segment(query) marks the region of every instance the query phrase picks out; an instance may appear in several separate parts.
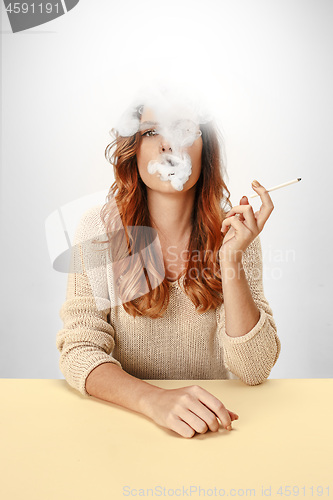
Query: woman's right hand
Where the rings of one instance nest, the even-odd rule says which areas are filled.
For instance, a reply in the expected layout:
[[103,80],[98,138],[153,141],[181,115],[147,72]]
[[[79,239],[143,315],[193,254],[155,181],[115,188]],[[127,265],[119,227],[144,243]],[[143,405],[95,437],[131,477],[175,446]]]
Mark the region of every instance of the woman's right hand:
[[145,408],[144,413],[158,424],[174,431],[184,437],[189,438],[193,437],[196,432],[202,434],[210,430],[214,432],[218,431],[219,427],[218,418],[225,429],[232,430],[231,421],[238,419],[238,415],[226,409],[221,401],[200,386],[194,385],[192,386],[175,389],[165,389],[153,390],[146,395],[144,403]]

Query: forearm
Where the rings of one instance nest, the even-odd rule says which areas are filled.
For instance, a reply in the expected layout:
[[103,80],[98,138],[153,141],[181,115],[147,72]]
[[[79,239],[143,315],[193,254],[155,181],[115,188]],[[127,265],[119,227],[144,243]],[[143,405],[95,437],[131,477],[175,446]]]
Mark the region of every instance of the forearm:
[[241,262],[230,262],[224,261],[221,265],[222,286],[224,299],[225,321],[225,327],[227,335],[234,337],[239,337],[245,335],[259,322],[260,312],[253,299],[245,274],[243,267]]
[[130,375],[114,363],[103,363],[90,372],[86,380],[86,391],[92,396],[116,404],[145,415],[148,415],[148,400],[151,395],[159,391],[164,391],[162,389]]

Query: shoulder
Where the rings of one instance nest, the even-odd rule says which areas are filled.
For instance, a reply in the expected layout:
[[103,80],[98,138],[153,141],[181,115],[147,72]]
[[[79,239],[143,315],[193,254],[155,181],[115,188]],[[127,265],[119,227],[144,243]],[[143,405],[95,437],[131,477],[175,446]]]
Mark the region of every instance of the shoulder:
[[123,227],[122,221],[114,197],[106,204],[99,204],[92,206],[82,214],[78,224],[75,239],[76,242],[80,242],[92,239],[100,236],[107,237],[107,232],[121,230]]
[[85,224],[87,225],[102,222],[101,217],[101,211],[103,207],[102,203],[91,207],[84,212],[83,213],[80,220],[80,224]]
[[75,243],[83,242],[87,240],[103,234],[105,233],[104,225],[101,216],[101,212],[103,205],[99,204],[91,207],[81,214],[75,235]]

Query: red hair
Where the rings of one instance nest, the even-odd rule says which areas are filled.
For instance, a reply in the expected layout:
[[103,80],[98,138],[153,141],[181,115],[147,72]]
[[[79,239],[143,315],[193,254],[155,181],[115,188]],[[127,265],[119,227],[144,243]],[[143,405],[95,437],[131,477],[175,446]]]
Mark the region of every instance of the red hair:
[[[224,166],[222,137],[213,121],[200,126],[203,141],[201,174],[196,184],[195,198],[191,217],[192,227],[188,248],[188,262],[180,277],[184,274],[184,290],[195,306],[197,312],[201,314],[211,309],[216,309],[223,301],[221,276],[218,252],[223,242],[221,226],[227,212],[231,207],[229,191],[223,179]],[[113,229],[116,215],[121,216],[121,222],[125,229],[129,226],[145,226],[152,227],[147,201],[146,188],[139,174],[136,156],[141,137],[139,132],[129,137],[122,137],[113,129],[115,139],[106,147],[105,156],[114,168],[115,181],[111,186],[106,201],[101,210],[101,215],[111,247]],[[136,265],[129,270],[124,257],[128,256],[128,243],[115,248],[113,238],[112,258],[120,267],[122,279],[117,288],[124,310],[133,316],[140,315],[156,318],[163,316],[169,302],[169,283],[166,278],[156,288],[152,289],[147,274],[147,270],[155,276],[161,275],[156,270],[156,257],[151,253],[145,263],[145,275],[150,292],[140,297],[130,300],[141,287],[139,282],[142,277],[142,266]],[[203,256],[196,260],[196,255]],[[146,247],[139,243],[140,248]],[[118,207],[116,211],[114,201]]]

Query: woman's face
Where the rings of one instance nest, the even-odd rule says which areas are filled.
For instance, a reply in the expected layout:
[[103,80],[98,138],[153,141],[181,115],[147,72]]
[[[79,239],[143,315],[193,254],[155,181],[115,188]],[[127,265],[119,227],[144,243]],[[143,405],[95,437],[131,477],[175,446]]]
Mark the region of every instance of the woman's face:
[[201,171],[201,162],[203,141],[200,133],[199,126],[192,123],[195,133],[192,140],[189,140],[190,145],[186,145],[186,139],[181,143],[173,140],[174,135],[172,128],[169,127],[170,133],[168,139],[158,132],[159,125],[162,125],[163,131],[163,124],[158,124],[153,110],[149,108],[144,108],[141,116],[140,131],[141,138],[137,153],[137,163],[140,176],[146,187],[156,191],[172,193],[176,193],[178,190],[174,188],[170,180],[161,180],[159,170],[152,173],[148,173],[148,164],[154,162],[160,162],[167,158],[171,159],[171,164],[176,172],[177,167],[177,163],[173,164],[172,158],[181,158],[184,154],[191,163],[189,178],[183,185],[182,192],[186,191],[193,187],[199,179]]

